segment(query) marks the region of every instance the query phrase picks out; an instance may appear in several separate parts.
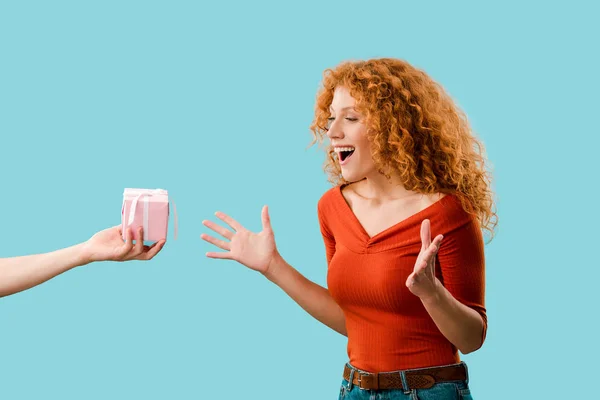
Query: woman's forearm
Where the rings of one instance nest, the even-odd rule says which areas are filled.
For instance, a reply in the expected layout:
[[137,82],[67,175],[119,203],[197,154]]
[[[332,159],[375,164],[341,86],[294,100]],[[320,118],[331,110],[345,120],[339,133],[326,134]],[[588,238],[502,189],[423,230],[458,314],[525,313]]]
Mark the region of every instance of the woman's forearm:
[[0,297],[10,295],[31,288],[44,282],[77,266],[83,265],[89,263],[86,253],[84,244],[80,244],[48,253],[0,259]]
[[327,289],[307,279],[290,265],[277,253],[265,276],[277,285],[308,313],[319,321],[342,335],[347,336],[346,332],[345,317],[342,310],[332,297]]
[[441,284],[438,284],[436,293],[426,299],[421,299],[424,306],[431,317],[442,334],[464,354],[472,352],[481,347],[483,343],[483,335],[484,323],[482,317],[473,309],[461,303]]

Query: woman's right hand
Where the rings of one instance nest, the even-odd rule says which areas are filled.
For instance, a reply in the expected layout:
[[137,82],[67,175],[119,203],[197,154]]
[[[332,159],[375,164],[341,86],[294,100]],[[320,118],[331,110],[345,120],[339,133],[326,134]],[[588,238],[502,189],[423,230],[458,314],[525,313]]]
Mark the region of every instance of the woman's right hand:
[[234,260],[254,270],[265,274],[269,272],[269,268],[277,253],[273,231],[270,222],[267,205],[262,208],[262,224],[263,230],[258,233],[250,232],[228,215],[220,212],[214,213],[217,217],[229,225],[233,230],[233,232],[210,221],[204,220],[202,224],[224,237],[227,241],[215,238],[206,234],[201,235],[202,239],[226,251],[224,252],[209,252],[205,255],[210,258],[225,259]]

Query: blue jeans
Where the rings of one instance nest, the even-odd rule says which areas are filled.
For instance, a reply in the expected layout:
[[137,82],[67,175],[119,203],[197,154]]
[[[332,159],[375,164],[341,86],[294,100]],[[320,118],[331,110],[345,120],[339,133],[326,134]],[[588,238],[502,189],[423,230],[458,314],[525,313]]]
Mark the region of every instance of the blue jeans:
[[413,389],[406,391],[399,389],[377,390],[370,390],[362,389],[354,385],[350,386],[347,380],[343,379],[340,390],[338,400],[473,400],[468,384],[468,375],[466,380],[462,381],[439,382],[430,388],[418,389]]

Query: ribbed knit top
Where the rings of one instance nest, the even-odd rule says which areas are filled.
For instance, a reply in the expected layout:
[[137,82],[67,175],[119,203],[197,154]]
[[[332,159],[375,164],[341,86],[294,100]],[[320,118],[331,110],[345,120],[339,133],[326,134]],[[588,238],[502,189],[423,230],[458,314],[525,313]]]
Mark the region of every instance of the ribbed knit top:
[[318,204],[319,221],[325,244],[328,267],[327,280],[328,290],[345,314],[348,342],[347,349],[350,363],[357,368],[372,372],[383,372],[450,364],[460,362],[457,349],[441,333],[417,296],[411,293],[404,283],[412,272],[421,247],[420,230],[423,219],[430,219],[432,239],[439,234],[445,235],[436,259],[436,275],[440,281],[457,300],[477,311],[484,320],[484,339],[487,329],[487,318],[484,303],[484,289],[485,283],[483,238],[477,220],[463,210],[457,196],[447,195],[421,211],[393,225],[371,238],[364,229],[343,196],[341,186],[337,186],[324,193]]

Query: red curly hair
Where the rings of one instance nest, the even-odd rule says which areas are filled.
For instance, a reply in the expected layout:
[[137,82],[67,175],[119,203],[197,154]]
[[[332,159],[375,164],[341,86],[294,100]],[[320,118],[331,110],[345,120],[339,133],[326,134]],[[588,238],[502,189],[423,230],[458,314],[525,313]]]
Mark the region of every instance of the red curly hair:
[[[345,62],[333,69],[327,69],[324,74],[323,86],[317,95],[314,119],[310,127],[314,139],[311,145],[323,141],[327,131],[327,120],[330,116],[329,110],[336,86],[345,87],[356,101],[356,111],[364,116],[372,149],[372,157],[379,171],[389,179],[391,174],[398,175],[406,189],[425,194],[441,193],[452,194],[459,198],[465,211],[475,216],[481,227],[489,232],[492,240],[497,222],[490,176],[486,169],[483,145],[473,134],[465,114],[454,102],[442,87],[425,73],[402,60],[384,58],[365,61]],[[332,147],[328,144],[326,148],[327,156],[324,169],[330,182],[335,185],[347,183],[342,176],[340,167]]]

